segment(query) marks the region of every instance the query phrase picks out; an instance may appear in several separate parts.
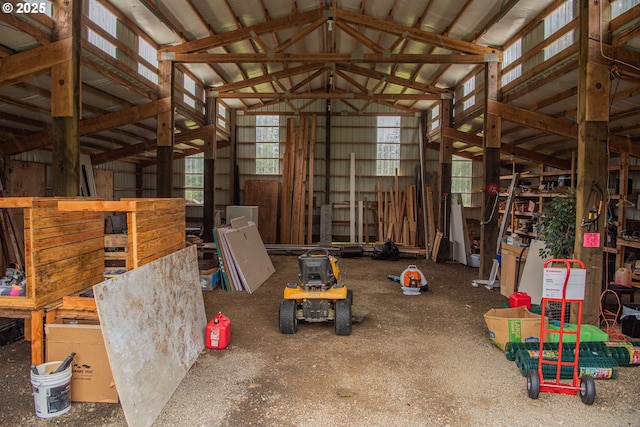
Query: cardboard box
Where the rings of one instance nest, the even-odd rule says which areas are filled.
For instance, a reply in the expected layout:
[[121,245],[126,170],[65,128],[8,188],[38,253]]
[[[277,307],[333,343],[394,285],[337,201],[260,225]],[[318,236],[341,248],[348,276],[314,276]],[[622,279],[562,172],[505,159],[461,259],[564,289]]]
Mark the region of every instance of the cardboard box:
[[[542,322],[541,315],[532,313],[524,306],[514,307],[515,308],[492,309],[485,313],[484,318],[489,331],[489,335],[493,343],[498,347],[504,351],[507,342],[539,342],[540,338],[541,322]],[[545,327],[546,329],[547,319],[545,319]]]
[[46,340],[46,361],[53,361],[63,360],[72,352],[76,353],[73,363],[71,387],[71,401],[76,402],[118,403],[119,399],[108,358],[100,325],[96,322],[81,320],[68,320],[64,319],[45,324]]

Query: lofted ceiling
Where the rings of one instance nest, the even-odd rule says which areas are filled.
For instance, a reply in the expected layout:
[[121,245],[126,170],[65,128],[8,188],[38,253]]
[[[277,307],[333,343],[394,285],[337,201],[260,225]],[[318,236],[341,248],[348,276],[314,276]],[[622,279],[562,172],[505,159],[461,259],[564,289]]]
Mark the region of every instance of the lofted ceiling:
[[[330,99],[347,104],[356,114],[365,112],[368,105],[377,102],[411,115],[426,111],[445,99],[460,96],[459,87],[489,61],[502,60],[504,47],[525,30],[532,30],[547,14],[563,3],[557,0],[165,0],[93,0],[85,5],[97,4],[118,18],[117,36],[83,16],[82,69],[82,118],[79,128],[81,149],[96,163],[118,160],[144,164],[155,163],[156,115],[170,107],[157,84],[133,72],[138,62],[155,69],[154,59],[142,58],[132,49],[131,36],[143,39],[158,50],[158,59],[174,62],[177,70],[193,78],[203,87],[203,95],[215,96],[230,109],[252,112],[269,105],[287,103],[301,114],[318,99]],[[505,161],[532,162],[554,159],[557,167],[566,166],[576,148],[578,47],[575,43],[553,59],[539,64],[529,74],[502,87],[499,101],[489,107],[502,117],[502,150]],[[14,56],[52,45],[53,20],[45,14],[2,13],[0,19],[0,149],[6,156],[34,149],[51,149],[51,76],[44,71],[13,78],[1,72]],[[611,22],[611,31],[602,37],[611,41],[602,52],[611,66],[610,134],[617,145],[630,148],[640,139],[640,36],[640,6],[636,6]],[[229,141],[229,131],[223,126],[207,125],[202,99],[195,107],[175,102],[176,157],[201,151],[204,135],[215,127],[219,141]],[[457,110],[448,136],[453,137],[457,154],[473,158],[482,155],[483,108],[472,108],[468,111]],[[119,40],[117,60],[86,40],[87,30],[115,43]],[[437,142],[442,135],[435,131],[428,139]],[[608,55],[624,58],[626,62],[610,61]],[[484,83],[477,81],[476,92],[481,93]],[[18,7],[17,0],[0,1]],[[569,31],[579,27],[575,18]],[[298,98],[309,102],[293,105]]]

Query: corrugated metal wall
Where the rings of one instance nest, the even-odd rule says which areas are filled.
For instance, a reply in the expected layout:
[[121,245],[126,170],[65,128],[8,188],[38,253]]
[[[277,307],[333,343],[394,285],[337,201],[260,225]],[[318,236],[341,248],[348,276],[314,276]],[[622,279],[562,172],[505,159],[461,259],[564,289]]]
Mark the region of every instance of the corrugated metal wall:
[[[385,192],[393,187],[394,176],[376,177],[376,159],[377,115],[401,115],[401,159],[399,171],[399,187],[403,188],[415,182],[415,169],[419,164],[418,125],[419,117],[397,110],[380,105],[369,105],[364,114],[352,115],[353,108],[339,101],[333,100],[332,110],[345,111],[340,115],[333,115],[331,119],[331,156],[329,160],[330,174],[330,194],[328,200],[325,194],[325,152],[326,130],[325,101],[318,101],[304,110],[317,113],[317,125],[314,168],[314,193],[316,208],[314,214],[319,215],[319,204],[333,204],[333,236],[349,236],[349,209],[340,208],[340,204],[348,207],[350,186],[350,162],[351,152],[355,153],[356,183],[356,200],[373,202],[377,201],[377,183],[381,181]],[[279,176],[255,175],[256,115],[238,115],[237,124],[238,158],[241,204],[243,200],[244,184],[249,179],[281,180]],[[280,157],[284,155],[286,135],[286,123],[288,118],[293,117],[299,126],[299,117],[295,115],[282,103],[259,111],[259,114],[280,114]],[[433,153],[429,167],[434,171],[438,170],[437,152]],[[350,104],[357,107],[365,107],[363,103],[351,99]],[[282,160],[280,166],[282,172]]]

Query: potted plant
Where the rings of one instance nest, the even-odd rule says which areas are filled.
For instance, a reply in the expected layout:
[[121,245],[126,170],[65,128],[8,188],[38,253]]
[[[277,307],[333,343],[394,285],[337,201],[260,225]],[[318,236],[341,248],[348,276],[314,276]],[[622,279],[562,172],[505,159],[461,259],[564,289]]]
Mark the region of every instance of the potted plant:
[[540,249],[540,256],[543,258],[571,258],[574,252],[574,248],[576,236],[576,190],[570,187],[566,197],[555,197],[548,203],[543,206],[543,213],[540,224],[538,238],[545,242],[545,247]]

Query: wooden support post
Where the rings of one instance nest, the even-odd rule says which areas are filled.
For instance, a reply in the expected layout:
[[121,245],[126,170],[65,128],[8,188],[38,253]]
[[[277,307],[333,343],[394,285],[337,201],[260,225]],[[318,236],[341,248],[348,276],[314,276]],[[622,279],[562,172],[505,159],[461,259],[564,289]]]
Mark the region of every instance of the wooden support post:
[[[215,162],[217,147],[217,134],[214,126],[211,130],[210,134],[204,138],[204,177],[203,224],[202,237],[205,242],[213,242],[213,237],[215,202]],[[207,98],[207,109],[206,114],[207,120],[207,124],[217,124],[217,119],[218,103],[216,98]]]
[[376,238],[376,240],[380,242],[384,239],[384,207],[382,186],[382,182],[377,182],[377,200],[378,208],[377,212],[378,224]]
[[[440,190],[439,194],[441,195],[438,205],[438,228],[443,234],[440,240],[444,240],[445,245],[439,245],[440,249],[439,259],[449,259],[449,244],[448,244],[450,217],[450,211],[449,207],[444,205],[445,195],[450,195],[451,191],[452,160],[453,152],[453,139],[443,135],[440,147],[439,159],[440,163]],[[452,117],[453,109],[453,103],[452,99],[443,99],[441,105],[442,128],[453,127],[453,121]]]
[[61,0],[54,0],[52,4],[54,26],[52,36],[53,41],[72,39],[71,59],[52,66],[51,77],[51,100],[52,134],[53,151],[52,156],[52,174],[53,196],[76,196],[80,194],[80,162],[79,133],[81,80],[80,73],[82,1],[78,0],[65,1]]
[[161,98],[170,97],[171,103],[171,107],[168,111],[160,112],[157,116],[157,169],[156,167],[157,196],[169,198],[173,196],[173,156],[174,134],[174,111],[173,106],[174,84],[174,65],[172,61],[165,60],[160,62],[159,86]]
[[[483,146],[484,150],[483,163],[484,188],[493,183],[499,184],[500,168],[501,122],[500,116],[488,113],[488,102],[497,100],[499,87],[499,63],[491,62],[485,65],[485,114]],[[501,249],[494,244],[498,241],[499,226],[498,216],[494,215],[490,222],[483,221],[481,227],[481,260],[479,272],[479,278],[488,278],[496,255]],[[490,198],[495,197],[483,191],[482,201],[481,218],[487,218],[491,216],[489,211],[492,207]]]
[[[601,215],[598,221],[596,232],[601,234],[599,247],[587,247],[583,245],[586,228],[581,227],[581,222],[590,206],[587,206],[594,181],[602,188],[607,189],[608,158],[607,147],[609,111],[610,76],[609,67],[599,64],[598,52],[588,48],[592,41],[600,42],[600,34],[608,34],[609,7],[603,7],[595,2],[580,2],[580,19],[578,103],[578,130],[576,240],[574,249],[575,257],[584,263],[588,272],[586,280],[585,295],[581,322],[598,325],[600,297],[602,282],[602,260],[605,224],[605,215]],[[573,304],[571,322],[577,322],[577,307]],[[608,15],[600,16],[600,8]],[[599,27],[606,24],[606,28]]]
[[33,310],[31,313],[30,323],[31,341],[31,363],[37,365],[44,363],[45,358],[44,353],[44,310],[40,309],[41,310]]
[[287,122],[286,139],[283,166],[282,193],[281,192],[282,201],[281,206],[282,212],[280,226],[280,243],[283,244],[291,243],[291,215],[293,186],[292,185],[295,149],[295,119],[289,118]]

